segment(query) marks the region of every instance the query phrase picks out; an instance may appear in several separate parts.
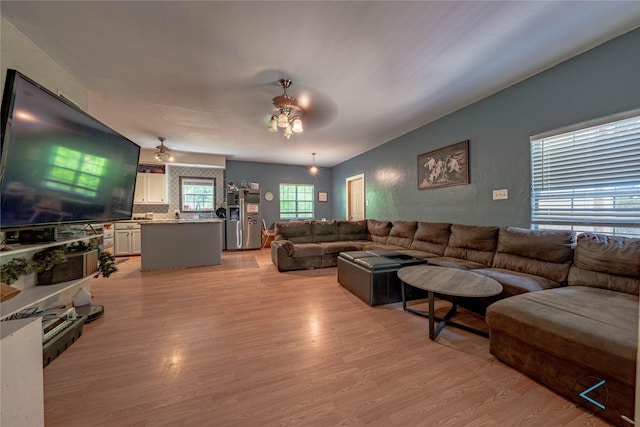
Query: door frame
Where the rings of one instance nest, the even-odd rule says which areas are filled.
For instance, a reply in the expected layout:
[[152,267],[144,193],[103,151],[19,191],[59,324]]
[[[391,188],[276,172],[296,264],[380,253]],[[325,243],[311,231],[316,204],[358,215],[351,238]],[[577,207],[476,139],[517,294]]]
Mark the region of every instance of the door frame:
[[345,192],[346,196],[345,201],[345,209],[346,215],[345,217],[348,221],[350,212],[349,209],[351,197],[350,192],[350,182],[355,180],[362,179],[362,202],[364,218],[366,219],[366,200],[365,193],[366,195],[365,180],[365,173],[360,174],[345,178]]

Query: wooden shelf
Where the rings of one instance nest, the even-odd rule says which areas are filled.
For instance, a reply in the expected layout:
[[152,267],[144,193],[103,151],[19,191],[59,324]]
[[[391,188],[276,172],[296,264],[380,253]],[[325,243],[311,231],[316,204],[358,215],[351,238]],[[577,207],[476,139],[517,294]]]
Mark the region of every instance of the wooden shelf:
[[22,291],[14,297],[4,302],[0,303],[0,321],[14,314],[30,307],[36,306],[63,293],[76,287],[80,288],[82,284],[90,279],[93,274],[83,278],[57,284],[42,286],[44,285],[30,287]]

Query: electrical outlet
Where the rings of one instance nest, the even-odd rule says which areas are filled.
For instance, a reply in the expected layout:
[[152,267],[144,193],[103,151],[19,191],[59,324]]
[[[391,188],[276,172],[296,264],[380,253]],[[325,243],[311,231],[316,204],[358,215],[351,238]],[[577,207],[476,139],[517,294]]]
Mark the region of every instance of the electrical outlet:
[[504,200],[508,199],[508,189],[501,189],[497,190],[493,190],[493,200]]

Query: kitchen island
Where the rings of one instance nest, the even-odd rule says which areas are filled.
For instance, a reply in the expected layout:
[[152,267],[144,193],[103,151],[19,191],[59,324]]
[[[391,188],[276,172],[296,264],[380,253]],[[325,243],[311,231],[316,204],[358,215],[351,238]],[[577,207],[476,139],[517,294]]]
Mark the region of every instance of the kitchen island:
[[157,220],[141,222],[141,271],[216,265],[221,264],[223,221],[218,219],[196,220]]

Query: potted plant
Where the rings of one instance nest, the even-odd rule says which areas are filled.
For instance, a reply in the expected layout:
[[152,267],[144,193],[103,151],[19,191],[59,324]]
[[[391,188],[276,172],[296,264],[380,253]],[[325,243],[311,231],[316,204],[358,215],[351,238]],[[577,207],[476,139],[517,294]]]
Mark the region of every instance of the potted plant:
[[101,274],[105,279],[118,270],[115,260],[115,256],[100,249],[94,241],[88,243],[81,241],[72,244],[47,248],[34,254],[31,260],[21,257],[14,258],[0,266],[0,282],[10,285],[16,281],[19,277],[33,273],[37,273],[37,284],[42,285],[48,285],[82,278],[98,271],[94,278]]
[[100,273],[93,277],[96,277],[101,274],[105,279],[118,270],[116,266],[115,257],[113,254],[103,251],[96,242],[92,241],[88,243],[81,241],[73,245],[69,245],[68,252],[86,252],[94,250],[98,250],[97,263],[97,271]]
[[37,273],[41,273],[47,271],[51,271],[56,265],[64,263],[67,261],[66,253],[66,249],[63,245],[58,247],[53,247],[42,250],[33,255],[32,260],[33,270]]
[[118,270],[116,266],[115,257],[113,254],[106,252],[102,250],[99,250],[98,257],[98,270],[102,277],[108,278],[110,275]]
[[38,285],[49,285],[78,279],[94,273],[98,268],[98,248],[91,244],[87,244],[83,242],[79,242],[75,244],[44,249],[33,256],[37,278]]
[[30,261],[23,257],[17,257],[3,264],[0,268],[0,282],[10,285],[16,281],[21,276],[30,274],[34,272],[33,265]]

